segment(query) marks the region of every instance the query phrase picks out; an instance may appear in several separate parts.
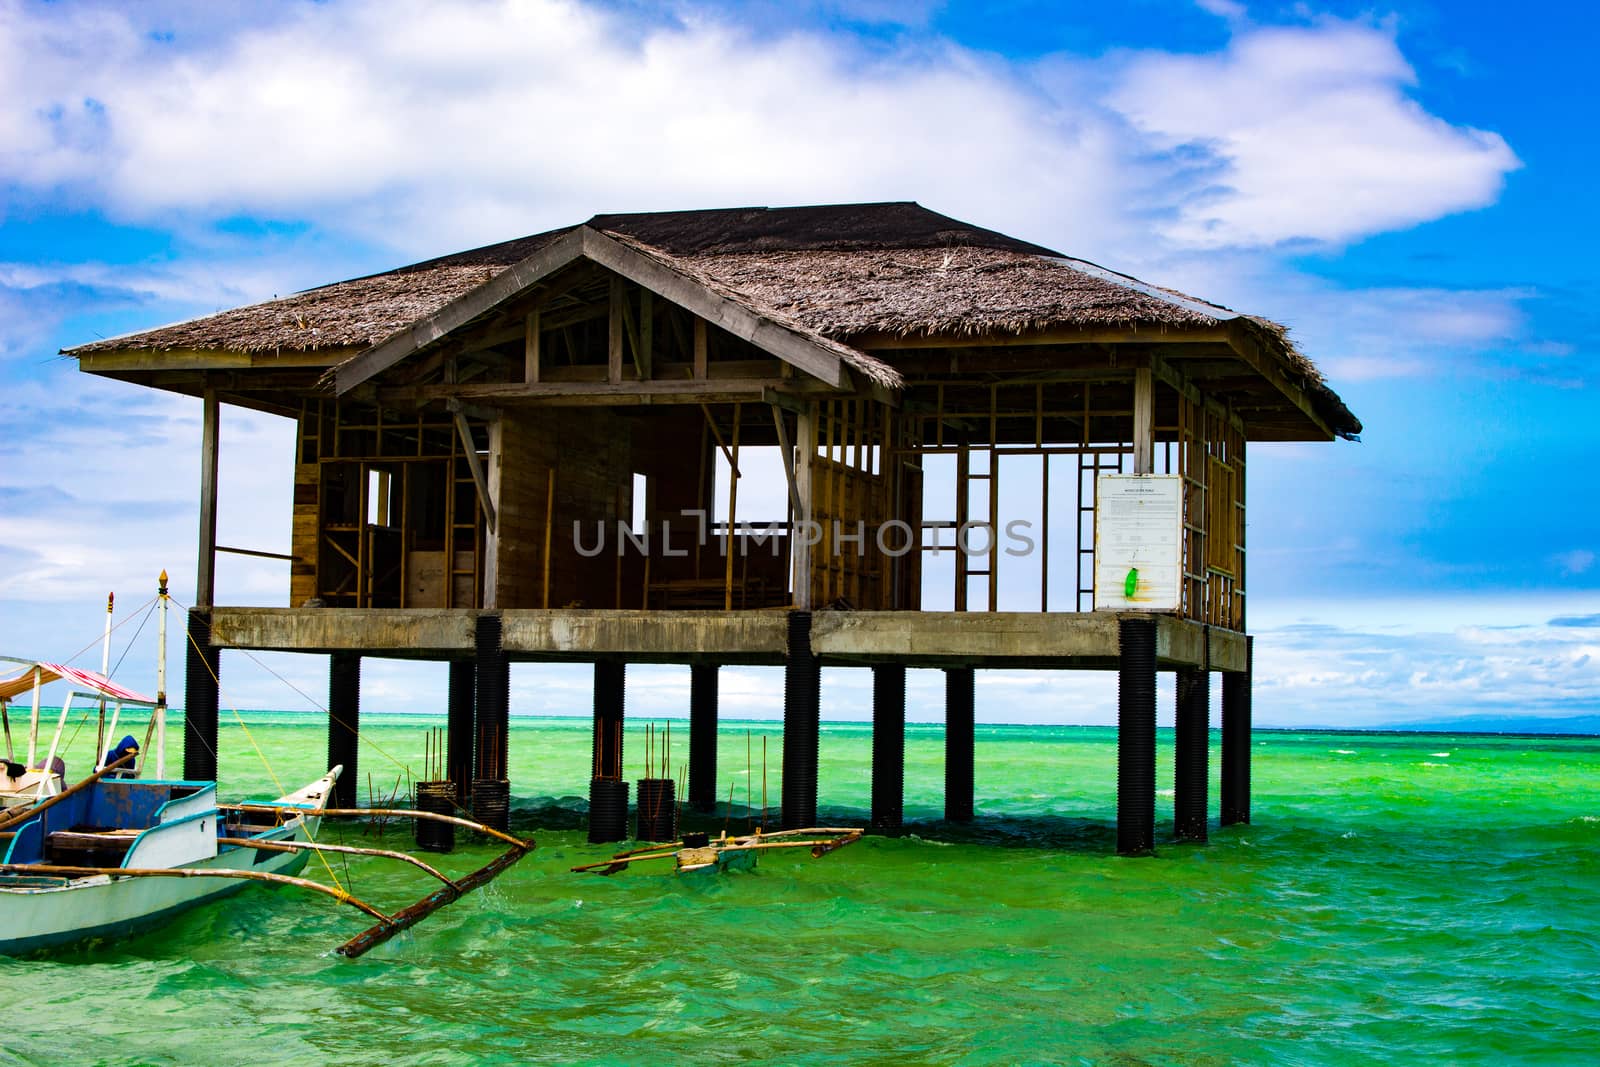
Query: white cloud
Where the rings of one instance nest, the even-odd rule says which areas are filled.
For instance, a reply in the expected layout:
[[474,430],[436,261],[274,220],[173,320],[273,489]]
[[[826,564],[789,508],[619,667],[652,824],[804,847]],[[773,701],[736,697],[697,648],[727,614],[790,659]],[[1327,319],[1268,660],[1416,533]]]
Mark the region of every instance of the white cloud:
[[1171,191],[1174,215],[1164,232],[1172,241],[1197,247],[1259,246],[1297,240],[1340,243],[1492,203],[1507,172],[1520,165],[1508,145],[1495,133],[1454,125],[1428,113],[1405,92],[1416,77],[1397,47],[1392,27],[1324,19],[1313,26],[1263,28],[1239,33],[1224,53],[1182,56],[1159,52],[1135,55],[1110,97],[1111,105],[1157,146],[1189,161],[1188,173],[1174,174]]
[[609,210],[907,197],[1096,254],[1119,244],[1159,189],[1174,206],[1164,234],[1179,245],[1268,245],[1299,238],[1338,242],[1490,202],[1516,160],[1499,136],[1445,123],[1405,95],[1413,77],[1388,28],[1357,22],[1239,31],[1225,52],[1195,56],[1151,51],[1096,65],[1062,58],[1034,70],[1005,65],[936,39],[869,53],[846,38],[796,32],[760,39],[703,10],[658,25],[564,0],[501,0],[491,3],[349,2],[282,7],[276,21],[239,25],[231,35],[165,40],[145,32],[162,19],[88,7],[37,17],[12,4],[0,20],[0,173],[25,189],[67,191],[131,218],[224,217],[235,212],[310,219],[409,251],[455,248]]

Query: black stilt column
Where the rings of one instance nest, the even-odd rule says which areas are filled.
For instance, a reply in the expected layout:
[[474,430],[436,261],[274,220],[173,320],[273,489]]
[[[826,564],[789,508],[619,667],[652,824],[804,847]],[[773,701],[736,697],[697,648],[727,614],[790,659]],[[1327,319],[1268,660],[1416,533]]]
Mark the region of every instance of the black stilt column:
[[1174,788],[1175,836],[1180,840],[1203,842],[1207,840],[1209,755],[1209,672],[1188,668],[1176,671]]
[[946,670],[945,800],[945,817],[947,821],[970,822],[974,815],[974,671],[970,668],[951,668]]
[[717,782],[718,664],[692,664],[691,668],[690,713],[689,802],[693,810],[704,813],[714,811],[716,806]]
[[1253,660],[1253,637],[1246,637],[1246,669],[1242,672],[1224,672],[1222,683],[1221,746],[1221,824],[1249,823],[1251,819],[1251,712]]
[[474,756],[475,774],[471,800],[474,819],[504,832],[509,822],[509,804],[507,747],[509,738],[509,665],[503,650],[501,620],[498,614],[484,614],[477,617],[475,640],[476,751]]
[[1154,618],[1122,618],[1119,623],[1120,644],[1118,698],[1117,852],[1125,856],[1153,852],[1156,773],[1156,622]]
[[786,830],[815,826],[817,809],[820,708],[820,662],[812,653],[810,639],[812,616],[808,611],[793,611],[788,614],[788,636],[785,673],[784,734],[782,800],[782,825]]
[[192,781],[214,781],[217,776],[217,754],[220,658],[219,650],[212,646],[209,615],[192,610],[188,614],[188,639],[186,651],[183,778]]
[[475,699],[476,675],[474,661],[467,659],[454,659],[449,662],[447,729],[447,774],[454,787],[456,804],[463,810],[468,809],[475,768],[473,759],[476,730]]
[[596,660],[594,666],[592,768],[590,795],[588,839],[592,844],[625,840],[628,835],[629,786],[624,777],[623,749],[625,706],[626,664],[619,660]]
[[903,825],[905,710],[906,667],[902,665],[879,665],[873,667],[871,797],[871,827],[876,830],[897,832]]
[[331,654],[329,664],[329,693],[328,766],[341,765],[343,770],[333,789],[333,807],[355,808],[358,798],[358,748],[361,657],[354,653],[342,652]]
[[597,660],[594,666],[594,737],[593,746],[595,777],[615,779],[623,779],[623,729],[625,710],[625,663],[617,660]]

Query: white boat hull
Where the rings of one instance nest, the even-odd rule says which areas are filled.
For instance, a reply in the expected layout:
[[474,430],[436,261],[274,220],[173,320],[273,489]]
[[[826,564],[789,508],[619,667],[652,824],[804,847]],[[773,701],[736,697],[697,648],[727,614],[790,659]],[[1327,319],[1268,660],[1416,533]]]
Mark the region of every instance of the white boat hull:
[[[252,880],[226,877],[118,875],[115,866],[88,877],[54,878],[46,870],[34,877],[23,864],[0,882],[0,954],[14,955],[86,941],[118,939],[158,925],[185,910],[239,891]],[[297,875],[306,865],[309,851],[271,851],[243,846],[218,848],[214,786],[207,785],[205,790],[167,805],[168,820],[142,833],[129,850],[125,867],[201,870],[242,870],[281,875]],[[313,841],[321,820],[317,814],[339,772],[338,767],[326,777],[275,802],[312,809],[250,839],[276,843]]]
[[[0,954],[18,954],[90,940],[114,940],[157,926],[186,910],[239,891],[250,883],[243,879],[196,877],[117,877],[112,869],[106,875],[72,880],[56,887],[0,887]],[[183,865],[192,869],[238,869],[293,876],[306,867],[308,852],[284,853],[234,847],[209,859]],[[268,841],[306,841],[307,826],[299,825],[261,838]],[[316,820],[312,818],[309,829],[314,834]]]

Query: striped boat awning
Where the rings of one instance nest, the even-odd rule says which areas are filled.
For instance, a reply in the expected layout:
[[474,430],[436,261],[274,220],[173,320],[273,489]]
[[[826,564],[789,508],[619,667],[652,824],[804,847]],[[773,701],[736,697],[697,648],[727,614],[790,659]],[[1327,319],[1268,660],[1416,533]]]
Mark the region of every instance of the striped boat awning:
[[153,700],[110,680],[99,673],[69,666],[41,661],[14,676],[0,679],[0,701],[10,701],[17,696],[34,689],[36,672],[40,685],[62,680],[109,699],[132,703],[155,704]]

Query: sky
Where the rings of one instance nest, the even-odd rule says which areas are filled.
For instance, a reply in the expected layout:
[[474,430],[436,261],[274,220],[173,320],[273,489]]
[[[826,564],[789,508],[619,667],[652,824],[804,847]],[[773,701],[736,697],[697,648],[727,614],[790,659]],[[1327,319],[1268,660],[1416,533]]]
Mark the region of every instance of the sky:
[[[615,211],[912,199],[943,213],[1283,323],[1367,427],[1359,443],[1253,445],[1249,459],[1250,628],[1257,636],[1255,717],[1267,724],[1360,726],[1511,715],[1561,717],[1600,712],[1600,511],[1597,228],[1591,193],[1600,147],[1589,135],[1600,17],[1580,3],[1246,3],[1229,0],[1132,0],[1116,4],[862,0],[714,4],[499,0],[81,3],[0,1],[0,383],[7,401],[0,443],[0,654],[96,662],[106,590],[118,593],[120,679],[149,688],[152,624],[129,642],[164,567],[180,605],[192,598],[198,499],[199,402],[81,375],[57,350]],[[292,427],[283,419],[224,410],[220,543],[287,551]],[[982,672],[977,686],[981,721],[1111,722],[1115,684],[1103,675]],[[313,656],[224,656],[224,706],[310,708],[326,698],[326,663]],[[443,667],[367,661],[363,707],[377,711],[442,709]],[[512,707],[530,713],[588,713],[590,679],[584,669],[517,665]],[[286,564],[222,557],[219,603],[286,604]],[[630,714],[684,714],[687,670],[634,668]],[[723,714],[776,717],[782,710],[770,672],[724,670]],[[871,687],[863,671],[829,671],[825,707],[834,718],[866,717]],[[939,720],[937,672],[913,672],[911,717]]]

